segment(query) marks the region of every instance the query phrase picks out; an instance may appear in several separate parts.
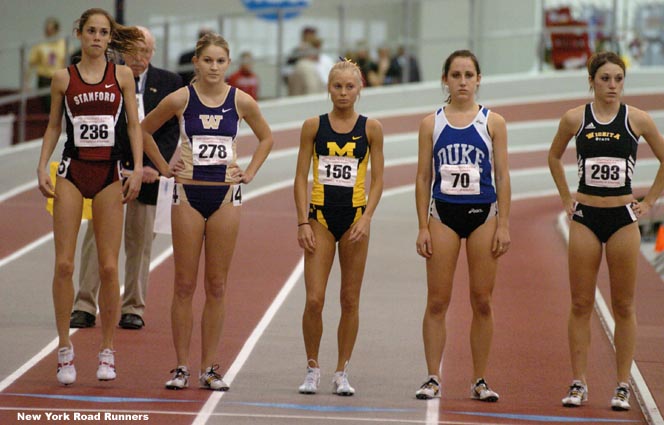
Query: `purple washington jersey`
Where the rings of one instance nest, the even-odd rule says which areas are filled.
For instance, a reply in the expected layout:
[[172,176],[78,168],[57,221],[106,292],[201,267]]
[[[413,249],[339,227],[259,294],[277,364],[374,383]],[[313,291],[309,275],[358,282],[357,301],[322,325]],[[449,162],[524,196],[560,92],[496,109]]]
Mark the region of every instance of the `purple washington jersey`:
[[228,166],[236,163],[237,156],[236,141],[240,120],[235,100],[236,89],[230,86],[225,100],[218,106],[209,106],[204,104],[198,96],[194,85],[188,85],[189,99],[183,113],[180,123],[181,131],[181,157],[185,165],[184,170],[178,173],[178,177],[194,180],[213,182],[232,182],[226,172]]

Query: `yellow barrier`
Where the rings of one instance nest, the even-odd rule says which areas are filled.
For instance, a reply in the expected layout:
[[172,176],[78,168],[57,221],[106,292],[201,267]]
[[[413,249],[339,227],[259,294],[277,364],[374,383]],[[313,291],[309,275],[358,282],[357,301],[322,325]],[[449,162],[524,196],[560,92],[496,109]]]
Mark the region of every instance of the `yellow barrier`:
[[[82,218],[88,220],[92,219],[92,200],[84,197],[82,216]],[[50,176],[55,188],[56,180],[56,172],[60,162],[51,162],[49,165]],[[52,216],[53,212],[53,198],[47,198],[46,205],[46,209]]]

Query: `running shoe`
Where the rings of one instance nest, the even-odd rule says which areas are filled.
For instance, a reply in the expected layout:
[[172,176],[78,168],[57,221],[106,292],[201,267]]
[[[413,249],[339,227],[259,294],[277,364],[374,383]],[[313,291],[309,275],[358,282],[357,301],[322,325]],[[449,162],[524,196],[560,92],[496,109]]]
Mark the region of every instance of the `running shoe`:
[[99,353],[99,363],[97,373],[97,379],[101,381],[108,381],[116,379],[116,370],[114,362],[114,351],[110,349],[106,348]]
[[216,391],[225,391],[229,390],[229,385],[224,382],[221,375],[215,372],[219,369],[219,365],[215,364],[206,369],[205,372],[200,375],[199,380],[199,387]]
[[479,378],[471,387],[471,398],[477,400],[488,402],[497,402],[499,399],[499,395],[495,392],[490,389],[484,378]]
[[307,372],[303,384],[299,386],[299,393],[304,394],[316,394],[317,392],[320,381],[320,368],[307,366]]
[[440,383],[436,375],[430,375],[427,381],[422,384],[420,388],[416,392],[416,398],[418,399],[427,400],[440,397]]
[[582,382],[578,380],[574,380],[569,388],[568,394],[562,399],[562,403],[564,407],[576,407],[580,406],[582,402],[586,402],[588,399],[588,390],[586,385]]
[[611,401],[611,406],[614,411],[625,411],[630,409],[629,399],[630,395],[629,383],[621,382],[615,390],[614,396]]
[[173,375],[172,379],[168,380],[165,385],[166,389],[177,390],[183,389],[188,387],[190,373],[189,372],[187,366],[178,366],[177,368],[170,371]]
[[339,372],[335,372],[333,380],[333,393],[342,396],[352,396],[355,392],[355,388],[351,387],[348,380],[348,376],[346,370]]
[[76,371],[75,367],[73,363],[74,357],[74,351],[73,346],[68,347],[58,348],[58,353],[57,378],[58,382],[64,385],[69,385],[75,382],[76,378]]

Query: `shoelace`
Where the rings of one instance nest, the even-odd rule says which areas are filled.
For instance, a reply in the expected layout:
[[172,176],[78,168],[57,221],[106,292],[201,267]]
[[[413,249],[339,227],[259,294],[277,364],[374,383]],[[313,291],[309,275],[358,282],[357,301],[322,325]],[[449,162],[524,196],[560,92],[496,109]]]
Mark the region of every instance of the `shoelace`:
[[484,379],[480,379],[480,380],[476,382],[474,389],[475,392],[479,395],[484,391],[488,391],[488,387]]
[[619,387],[616,391],[615,398],[617,398],[622,401],[627,401],[629,397],[629,391],[628,389],[623,387]]
[[216,372],[219,368],[219,364],[214,364],[209,368],[208,368],[204,374],[205,380],[208,384],[216,380],[221,380],[221,375]]
[[175,373],[173,380],[180,379],[187,379],[190,375],[190,373],[186,370],[182,368],[177,368],[172,370],[171,369],[170,373]]
[[305,384],[308,385],[312,386],[317,385],[317,379],[315,371],[312,368],[306,375],[305,380]]
[[569,393],[569,397],[574,397],[583,398],[583,393],[584,395],[585,390],[582,386],[575,384],[570,387]]
[[432,377],[430,380],[425,383],[420,387],[423,389],[430,389],[434,391],[437,391],[439,387],[439,385]]

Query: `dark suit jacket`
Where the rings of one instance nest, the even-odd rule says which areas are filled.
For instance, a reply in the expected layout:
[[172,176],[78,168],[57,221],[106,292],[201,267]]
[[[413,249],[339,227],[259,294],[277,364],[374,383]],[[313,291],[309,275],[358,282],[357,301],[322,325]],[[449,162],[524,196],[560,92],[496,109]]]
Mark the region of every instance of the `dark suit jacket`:
[[[149,65],[143,95],[144,111],[146,115],[156,107],[162,99],[183,86],[182,80],[180,76],[172,72],[158,68]],[[152,135],[166,161],[169,161],[173,155],[178,144],[180,133],[178,118],[174,117],[168,121]],[[146,204],[156,205],[158,190],[158,182],[148,184],[143,183],[137,199]],[[125,165],[128,168],[133,168],[131,150],[128,145],[129,151],[126,156]],[[143,164],[151,166],[153,165],[144,154]]]

